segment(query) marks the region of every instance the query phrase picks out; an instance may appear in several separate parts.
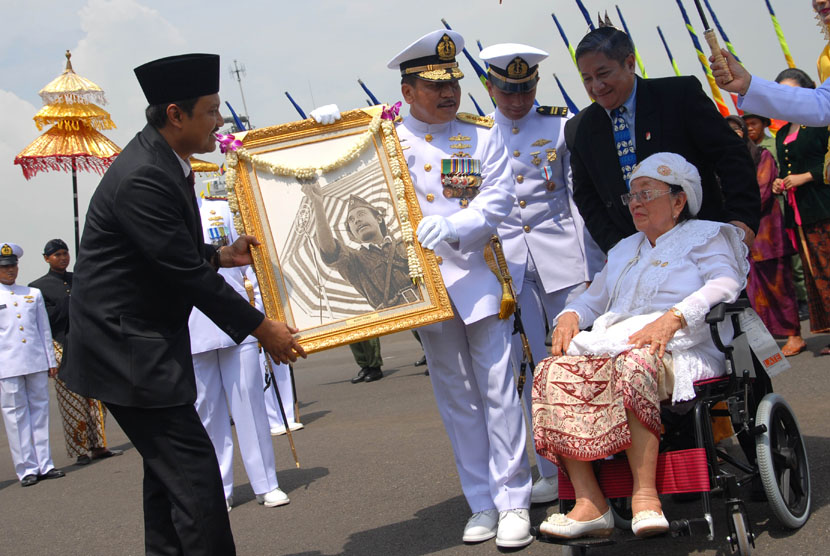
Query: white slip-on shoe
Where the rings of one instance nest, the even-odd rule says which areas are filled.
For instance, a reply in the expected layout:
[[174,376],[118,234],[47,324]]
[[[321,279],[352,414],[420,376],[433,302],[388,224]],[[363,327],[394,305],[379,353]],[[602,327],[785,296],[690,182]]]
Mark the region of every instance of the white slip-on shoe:
[[293,432],[304,428],[304,424],[297,422],[292,422],[289,426],[289,430]]
[[549,478],[545,477],[541,477],[533,484],[531,492],[531,497],[530,501],[533,504],[549,503],[558,500],[558,476],[554,476]]
[[278,425],[280,426],[271,427],[270,430],[270,434],[273,436],[277,436],[286,434],[286,429],[284,425]]
[[669,529],[669,524],[663,513],[650,510],[641,511],[634,515],[631,522],[632,532],[638,537],[647,537],[666,533]]
[[514,509],[500,512],[496,540],[496,546],[503,548],[516,548],[525,546],[531,543],[534,537],[530,532],[530,526],[529,511],[526,509]]
[[468,521],[464,529],[462,541],[466,543],[476,543],[488,540],[496,536],[497,528],[499,520],[499,514],[497,510],[493,509],[475,513]]
[[610,508],[603,515],[593,520],[587,521],[577,521],[567,517],[566,515],[559,513],[554,514],[547,518],[540,526],[540,531],[547,535],[562,538],[567,538],[572,539],[584,536],[610,536],[614,528],[614,520]]
[[228,513],[230,513],[231,510],[233,505],[233,498],[234,497],[230,496],[226,498],[226,505]]
[[281,506],[289,503],[290,501],[286,494],[278,488],[277,488],[267,493],[260,495],[256,495],[256,499],[258,503],[267,507],[272,507]]

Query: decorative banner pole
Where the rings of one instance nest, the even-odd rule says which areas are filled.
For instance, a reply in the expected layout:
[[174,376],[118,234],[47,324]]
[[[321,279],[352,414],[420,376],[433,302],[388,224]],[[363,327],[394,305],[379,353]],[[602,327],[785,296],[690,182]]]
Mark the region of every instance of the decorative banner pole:
[[[486,91],[487,89],[486,83],[487,77],[485,70],[478,64],[465,47],[462,50],[463,53],[472,66],[474,70],[482,84]],[[441,22],[447,29],[452,30],[452,29],[446,20],[442,17]],[[491,100],[495,108],[496,105],[495,100],[491,98]],[[489,97],[489,91],[488,94]]]
[[[358,83],[367,94],[372,102],[376,105],[380,105],[381,103],[372,93],[360,78],[358,78]],[[369,105],[372,106],[372,104]]]
[[[636,60],[643,78],[648,78],[647,72],[644,67],[644,64],[637,49],[635,44],[634,51]],[[633,45],[634,43],[633,38],[626,23],[624,18],[618,5],[615,5],[618,15],[623,26],[625,32],[629,37]]]
[[[742,63],[731,42],[726,34],[708,0],[703,0],[721,36],[724,41],[728,51],[734,56],[739,63]],[[738,114],[742,116],[743,112],[738,106],[738,99],[736,94],[730,92],[730,96]]]
[[[479,51],[480,53],[483,49],[480,39],[479,41],[477,38],[476,43],[478,47]],[[484,61],[484,63],[485,69],[489,70],[489,65],[487,61]]]
[[578,114],[579,110],[576,105],[566,92],[562,84],[554,72],[553,76],[567,105],[570,112],[574,114]]
[[290,92],[285,91],[285,94],[288,99],[300,115],[302,119],[306,119],[307,117],[303,110],[300,107],[294,100],[289,93]]
[[789,68],[795,68],[796,65],[792,57],[787,43],[784,36],[783,31],[778,21],[772,6],[770,0],[765,0],[777,37],[787,63]]
[[659,25],[658,24],[657,30],[674,71],[677,76],[681,76],[681,73],[672,54],[665,38]]
[[480,116],[485,116],[485,114],[483,110],[482,110],[480,106],[472,95],[472,94],[468,92],[469,97],[473,103],[477,111]]
[[707,62],[707,58],[703,52],[702,48],[695,31],[683,6],[680,0],[676,0],[678,6],[680,10],[700,63],[703,69],[712,91],[713,98],[719,110],[724,117],[729,116],[729,110],[721,95],[720,90],[715,81]]
[[574,64],[578,70],[578,65],[576,61],[575,50],[569,41],[565,33],[563,28],[553,12],[551,15],[560,34],[571,56],[572,60]]
[[590,31],[596,30],[595,27],[586,8],[581,0],[576,0],[577,5],[588,25]]

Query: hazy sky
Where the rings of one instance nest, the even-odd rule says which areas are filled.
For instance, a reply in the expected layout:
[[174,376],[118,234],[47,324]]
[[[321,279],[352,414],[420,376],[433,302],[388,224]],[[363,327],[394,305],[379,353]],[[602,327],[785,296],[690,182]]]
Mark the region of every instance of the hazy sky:
[[[552,56],[542,64],[538,96],[541,104],[564,105],[551,74],[555,71],[578,106],[589,103],[576,70],[550,16],[555,11],[574,47],[588,29],[573,0],[499,0],[337,1],[240,0],[219,2],[212,0],[0,0],[5,23],[0,42],[0,241],[18,242],[25,250],[19,282],[24,284],[47,270],[39,254],[48,238],[61,237],[73,245],[71,175],[64,173],[42,173],[26,182],[13,157],[39,135],[32,118],[42,104],[37,92],[64,70],[64,50],[71,49],[74,71],[102,86],[110,103],[106,106],[118,128],[104,133],[122,148],[144,124],[143,111],[146,103],[131,69],[154,58],[189,52],[213,52],[222,55],[222,98],[243,112],[239,86],[228,74],[235,58],[248,70],[242,84],[252,123],[258,128],[299,119],[283,93],[288,90],[306,112],[317,106],[334,102],[343,110],[366,106],[366,96],[357,83],[359,76],[383,103],[400,100],[399,75],[386,67],[386,62],[416,38],[441,26],[442,16],[467,39],[469,51],[477,56],[476,38],[485,46],[500,42],[523,42],[547,50]],[[650,77],[673,75],[655,26],[660,25],[682,72],[703,78],[675,0],[617,0]],[[763,0],[709,0],[741,58],[752,72],[771,79],[786,66]],[[772,0],[797,65],[816,76],[816,59],[825,42],[813,16],[810,0]],[[493,108],[468,62],[458,55],[464,72],[462,110],[475,112],[466,92],[471,92],[485,111]],[[79,192],[82,224],[86,206],[99,178],[97,174],[79,173]],[[583,0],[592,14],[606,10],[618,26],[615,4],[609,0]],[[692,0],[683,0],[694,25],[702,32]],[[219,153],[202,157],[221,162]]]

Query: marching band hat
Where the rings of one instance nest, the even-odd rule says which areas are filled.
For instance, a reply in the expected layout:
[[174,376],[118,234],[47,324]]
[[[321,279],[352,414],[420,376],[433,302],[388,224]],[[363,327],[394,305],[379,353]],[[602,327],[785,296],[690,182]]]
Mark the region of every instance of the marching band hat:
[[135,74],[146,98],[150,105],[161,104],[191,99],[214,94],[219,91],[219,56],[214,54],[203,54],[193,53],[163,58],[146,63],[134,69]]
[[480,52],[480,58],[489,64],[488,78],[493,85],[504,92],[513,93],[526,92],[532,90],[539,80],[538,73],[538,64],[548,56],[547,52],[527,45],[512,43],[504,43],[489,46]]
[[18,264],[18,259],[23,256],[23,249],[18,245],[11,243],[2,243],[0,246],[0,266],[10,266]]
[[47,242],[44,248],[43,255],[45,256],[49,256],[60,250],[68,250],[68,246],[63,240],[58,238],[59,239],[53,239]]
[[402,76],[413,75],[419,78],[429,81],[441,82],[449,80],[457,80],[464,77],[456,60],[456,53],[464,48],[464,38],[458,33],[451,30],[436,30],[422,37],[408,46],[390,61],[386,66],[391,69],[400,69]]

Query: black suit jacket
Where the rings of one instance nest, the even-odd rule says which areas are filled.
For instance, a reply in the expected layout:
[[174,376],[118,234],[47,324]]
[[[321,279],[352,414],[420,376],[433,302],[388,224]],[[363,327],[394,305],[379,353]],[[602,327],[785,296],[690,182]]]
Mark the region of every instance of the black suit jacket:
[[70,304],[70,332],[60,375],[70,389],[80,394],[123,406],[144,407],[167,407],[194,403],[196,395],[187,319],[194,305],[239,343],[265,318],[234,291],[208,262],[215,249],[205,244],[194,189],[189,186],[174,152],[157,130],[148,125],[132,140],[106,172],[90,202],[75,271],[75,283]]
[[[686,76],[644,80],[637,77],[635,119],[635,147],[638,162],[657,152],[672,152],[682,155],[700,171],[702,182],[703,198],[699,218],[724,222],[736,220],[744,223],[756,232],[760,221],[760,196],[754,165],[747,148],[705,94],[697,78]],[[618,242],[636,231],[628,207],[622,204],[619,196],[627,192],[616,150],[610,118],[600,104],[594,103],[566,124],[566,140],[570,149],[575,201],[591,234],[601,248],[606,252]]]
[[49,319],[53,339],[59,343],[64,345],[69,326],[69,307],[70,297],[73,281],[73,272],[58,273],[50,269],[47,274],[30,283],[29,286],[41,290]]

